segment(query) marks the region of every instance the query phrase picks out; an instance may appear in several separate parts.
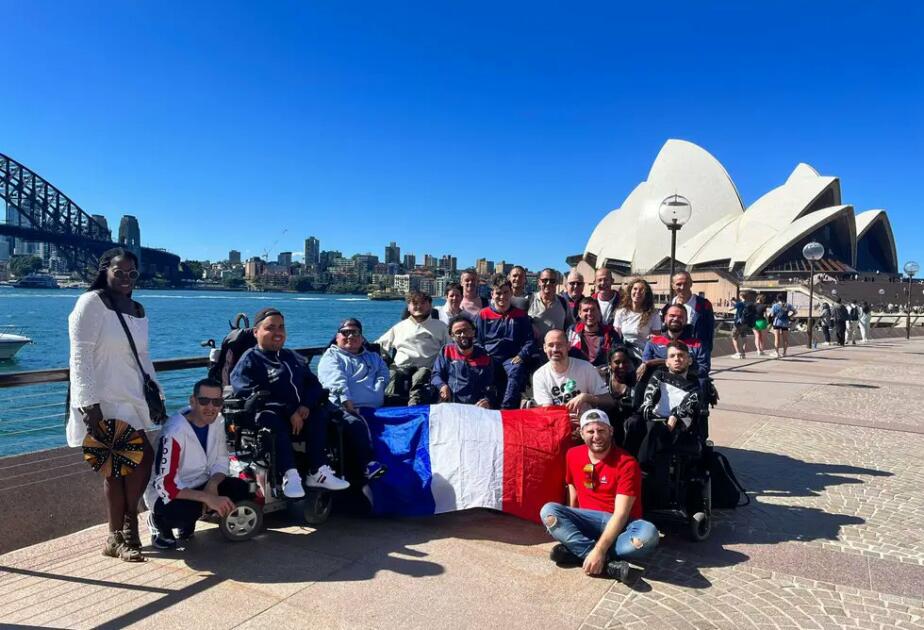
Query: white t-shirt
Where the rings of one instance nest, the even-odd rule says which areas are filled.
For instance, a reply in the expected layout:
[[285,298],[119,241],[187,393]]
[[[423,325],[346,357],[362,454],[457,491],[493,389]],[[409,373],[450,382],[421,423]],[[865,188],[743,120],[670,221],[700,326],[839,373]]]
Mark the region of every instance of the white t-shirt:
[[606,384],[592,364],[582,359],[569,358],[569,365],[565,373],[559,373],[554,370],[551,362],[546,363],[533,374],[533,398],[539,406],[563,405],[579,394],[586,393],[593,395],[607,394],[608,389]]
[[660,331],[662,328],[662,323],[659,312],[654,310],[648,320],[647,325],[641,327],[641,313],[637,313],[627,308],[619,308],[614,315],[613,327],[620,331],[625,340],[634,345],[644,344],[649,334],[653,331]]

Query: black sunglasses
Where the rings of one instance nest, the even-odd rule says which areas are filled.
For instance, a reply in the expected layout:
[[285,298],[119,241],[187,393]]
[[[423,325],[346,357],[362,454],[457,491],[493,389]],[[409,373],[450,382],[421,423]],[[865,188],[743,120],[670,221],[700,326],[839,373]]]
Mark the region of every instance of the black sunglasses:
[[127,277],[132,280],[136,280],[140,275],[138,271],[134,269],[127,271],[120,269],[112,269],[113,276],[119,279],[123,279]]
[[361,336],[362,333],[356,329],[341,329],[337,332],[346,338],[352,337],[357,336],[355,337]]
[[214,398],[198,396],[197,395],[196,399],[199,405],[205,406],[209,404],[215,407],[223,407],[223,398]]

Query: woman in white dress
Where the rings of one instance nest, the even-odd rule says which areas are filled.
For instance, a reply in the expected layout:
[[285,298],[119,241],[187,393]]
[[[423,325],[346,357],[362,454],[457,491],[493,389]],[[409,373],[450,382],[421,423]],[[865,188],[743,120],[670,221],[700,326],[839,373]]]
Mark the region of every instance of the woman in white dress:
[[[71,410],[66,430],[68,445],[79,447],[88,433],[101,437],[100,421],[114,418],[123,420],[142,433],[153,428],[143,390],[143,378],[116,312],[121,312],[134,340],[140,361],[149,377],[154,378],[154,370],[148,352],[148,323],[143,306],[130,298],[138,276],[138,259],[132,252],[119,248],[106,251],[100,258],[98,275],[88,291],[79,297],[69,319],[71,398]],[[103,554],[127,561],[143,561],[138,530],[138,504],[150,478],[154,453],[147,438],[143,442],[143,458],[132,473],[123,477],[104,478],[104,491],[107,502],[110,533],[103,550]]]
[[640,278],[635,278],[628,284],[628,290],[623,292],[620,307],[614,314],[613,325],[615,329],[621,333],[627,345],[633,352],[636,359],[640,359],[643,350],[649,336],[660,331],[663,325],[660,316],[654,305],[653,292],[648,282]]

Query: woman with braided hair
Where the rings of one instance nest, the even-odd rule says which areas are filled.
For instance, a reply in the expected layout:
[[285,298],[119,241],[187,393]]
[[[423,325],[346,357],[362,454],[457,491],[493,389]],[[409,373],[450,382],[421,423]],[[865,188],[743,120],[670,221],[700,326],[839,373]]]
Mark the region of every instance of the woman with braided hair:
[[[107,250],[100,258],[98,275],[86,293],[79,297],[69,317],[71,406],[67,427],[67,438],[69,446],[81,446],[88,433],[96,445],[112,443],[114,431],[107,431],[107,420],[119,419],[141,434],[154,427],[144,393],[144,372],[153,379],[154,371],[148,352],[148,323],[143,306],[131,298],[139,273],[137,255],[121,247]],[[104,492],[107,503],[110,533],[102,554],[131,562],[143,561],[138,526],[138,504],[149,482],[154,454],[148,439],[141,439],[141,460],[134,469],[120,474],[117,467],[109,466],[106,471],[118,470],[104,478]],[[127,332],[131,335],[135,348],[131,346]]]

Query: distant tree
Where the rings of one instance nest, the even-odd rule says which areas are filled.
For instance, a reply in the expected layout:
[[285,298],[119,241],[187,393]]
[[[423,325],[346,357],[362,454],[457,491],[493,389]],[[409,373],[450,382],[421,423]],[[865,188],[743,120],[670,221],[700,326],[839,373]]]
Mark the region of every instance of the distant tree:
[[312,291],[314,288],[313,284],[309,278],[304,276],[293,276],[289,278],[288,285],[290,289],[299,292],[303,292]]
[[43,262],[42,258],[35,256],[15,256],[10,259],[9,267],[12,274],[19,278],[27,275],[31,273],[35,273],[41,270],[43,266]]
[[202,262],[193,260],[187,260],[182,263],[186,268],[193,279],[199,280],[203,278],[204,266]]
[[243,278],[235,277],[228,277],[222,280],[223,285],[228,288],[235,289],[242,288],[246,286],[246,282]]

